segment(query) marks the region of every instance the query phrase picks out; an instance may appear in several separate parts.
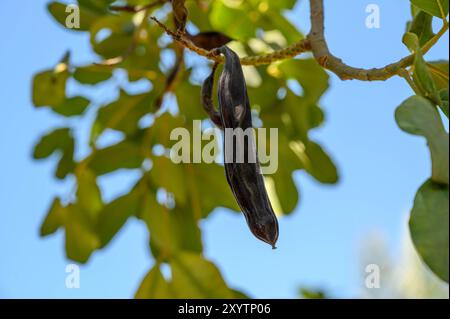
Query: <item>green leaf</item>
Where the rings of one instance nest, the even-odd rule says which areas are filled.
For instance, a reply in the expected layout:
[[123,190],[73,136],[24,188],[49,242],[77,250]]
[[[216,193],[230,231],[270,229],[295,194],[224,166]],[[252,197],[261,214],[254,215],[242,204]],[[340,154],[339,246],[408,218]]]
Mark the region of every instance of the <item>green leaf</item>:
[[[145,222],[150,233],[150,245],[153,256],[159,258],[163,261],[172,256],[179,250],[183,240],[180,240],[180,233],[178,233],[178,225],[174,215],[168,208],[161,205],[156,201],[156,194],[149,191],[148,196],[143,201],[143,205],[139,217]],[[192,223],[184,227],[185,230],[192,227]],[[191,214],[191,212],[186,209],[185,214]],[[199,244],[201,252],[201,241]],[[195,224],[194,227],[198,227]]]
[[401,104],[395,112],[395,116],[397,123],[401,129],[408,133],[416,135],[424,136],[427,140],[431,154],[432,164],[432,178],[434,182],[446,184],[448,185],[449,181],[449,135],[445,130],[438,112],[429,100],[419,96],[412,96]]
[[250,299],[249,296],[248,296],[244,293],[235,289],[231,289],[234,294],[234,299]]
[[154,96],[153,92],[135,95],[128,95],[125,91],[121,91],[119,99],[99,109],[95,124],[93,133],[94,137],[97,137],[107,128],[123,132],[131,136],[139,130],[139,121],[143,116],[151,111],[151,106],[154,100]]
[[85,263],[93,252],[101,246],[92,226],[92,221],[88,213],[81,207],[77,204],[70,204],[67,206],[63,206],[59,199],[55,199],[40,229],[40,236],[46,236],[52,234],[60,227],[64,227],[65,231],[65,249],[67,258],[81,263]]
[[69,128],[59,128],[41,137],[40,141],[35,145],[33,156],[36,159],[41,159],[49,157],[54,152],[58,150],[63,150],[69,148],[73,142],[72,139]]
[[238,40],[245,41],[255,36],[256,34],[256,25],[250,20],[249,22],[249,14],[243,10],[236,8],[232,8],[228,6],[221,1],[214,1],[212,5],[212,10],[209,16],[210,22],[212,26],[215,31],[223,32],[232,38]]
[[267,10],[279,9],[277,10],[284,9],[292,9],[297,2],[297,0],[268,0],[267,2],[269,5],[269,9]]
[[83,209],[73,204],[66,207],[65,217],[65,244],[66,254],[69,259],[85,264],[93,252],[100,247],[100,242],[94,231],[93,226]]
[[439,105],[443,113],[449,118],[449,91],[448,89],[444,89],[440,91],[441,104]]
[[72,172],[75,166],[73,158],[74,150],[74,141],[69,128],[61,128],[55,130],[48,134],[42,137],[40,141],[36,145],[34,149],[33,157],[36,159],[42,159],[48,157],[55,152],[58,152],[60,154],[60,158],[55,174],[56,178],[62,179]]
[[[193,85],[189,80],[191,74],[190,70],[186,70],[183,74],[183,77],[178,81],[177,89],[174,93],[176,94],[177,102],[179,106],[180,112],[188,121],[197,120],[201,120],[207,118],[207,114],[202,107],[198,107],[200,102],[200,86]],[[198,97],[198,99],[193,99],[192,96]]]
[[96,231],[99,237],[102,247],[106,246],[127,221],[129,217],[137,215],[142,205],[143,195],[152,196],[149,194],[141,194],[141,190],[135,187],[129,193],[119,197],[109,203],[100,211],[96,228]]
[[[132,15],[106,15],[95,20],[90,29],[91,37],[90,41],[92,47],[95,52],[106,59],[114,58],[121,56],[132,47],[133,39],[133,33],[136,27],[132,20]],[[99,33],[107,30],[110,32],[105,38],[99,38]]]
[[73,172],[75,167],[75,163],[73,159],[73,148],[72,150],[68,150],[64,152],[59,162],[58,163],[55,173],[55,177],[59,179],[63,179],[69,174]]
[[187,184],[198,189],[203,189],[202,185],[208,185],[208,191],[211,193],[206,196],[202,196],[201,191],[194,194],[191,191],[191,197],[199,198],[201,209],[202,207],[202,213],[201,215],[204,219],[213,210],[218,207],[223,207],[235,211],[240,211],[239,207],[236,202],[228,185],[225,178],[216,178],[219,176],[223,176],[224,172],[224,167],[214,163],[209,164],[203,163],[201,164],[188,164],[185,167],[188,178]]
[[413,80],[424,96],[428,98],[438,105],[440,104],[440,98],[438,93],[437,88],[430,71],[424,59],[420,50],[417,50],[415,55],[414,68]]
[[411,0],[411,3],[426,12],[430,14],[439,18],[443,19],[448,15],[449,9],[449,1],[447,0]]
[[304,90],[304,97],[308,100],[314,103],[318,102],[320,98],[329,87],[329,77],[322,67],[321,68],[314,59],[290,59],[280,63],[278,67],[288,79],[294,79],[298,81]]
[[103,205],[100,189],[97,184],[96,177],[93,172],[83,167],[76,170],[77,186],[77,191],[76,193],[78,206],[85,211],[90,218],[93,223],[96,220],[99,212],[102,209]]
[[227,286],[222,278],[220,273],[213,263],[203,258],[201,255],[192,253],[181,253],[172,259],[170,263],[172,271],[172,283],[174,291],[178,298],[209,299],[213,298],[218,299],[227,298],[232,298],[236,295]]
[[428,62],[427,64],[429,71],[430,71],[434,81],[438,90],[447,89],[448,89],[449,85],[449,63],[450,62],[441,60],[442,61],[436,61]]
[[42,72],[35,75],[33,80],[32,97],[33,104],[37,107],[42,106],[56,106],[62,103],[65,99],[66,83],[69,75],[66,69],[60,72],[56,72],[53,70],[48,70],[43,72]]
[[172,210],[156,202],[156,198],[154,193],[149,193],[150,195],[144,199],[142,210],[139,217],[144,220],[150,232],[150,245],[152,252],[155,257],[165,261],[181,251],[187,251],[200,253],[203,249],[200,230],[196,219],[192,210],[188,208],[177,207]]
[[170,283],[168,283],[162,275],[159,269],[159,265],[157,263],[148,273],[143,280],[140,286],[135,295],[135,299],[167,299],[174,298],[174,293]]
[[200,31],[211,30],[215,29],[211,25],[209,19],[207,18],[210,14],[211,8],[210,4],[211,0],[207,5],[204,1],[200,6],[198,2],[188,1],[185,4],[185,5],[189,13],[188,17],[190,22],[194,23]]
[[299,291],[300,297],[304,299],[327,299],[327,295],[323,290],[317,289],[311,289],[309,288],[301,287]]
[[40,229],[40,236],[44,237],[54,233],[64,224],[64,208],[61,203],[59,198],[55,198]]
[[89,106],[90,102],[87,98],[79,96],[75,96],[75,97],[65,99],[62,103],[52,108],[53,111],[61,115],[68,117],[73,116],[77,116],[83,114],[87,107]]
[[149,174],[150,177],[154,184],[159,185],[169,192],[173,194],[177,202],[181,205],[185,205],[188,200],[188,189],[186,183],[186,178],[184,169],[182,164],[177,164],[173,163],[170,159],[164,156],[153,157],[153,167]]
[[408,48],[411,52],[417,52],[420,48],[419,43],[419,39],[416,33],[408,32],[406,33],[405,33],[402,39],[402,41]]
[[[99,14],[104,14],[108,12],[108,9],[111,4],[117,0],[98,0],[94,1],[90,0],[78,0],[79,5]],[[148,1],[143,2],[148,4]]]
[[282,14],[271,10],[269,10],[259,19],[258,24],[266,31],[277,30],[282,33],[289,45],[290,44],[296,42],[304,38],[303,34],[299,32],[297,28],[285,18]]
[[335,166],[332,161],[319,145],[313,142],[309,142],[306,147],[305,154],[308,160],[304,163],[306,171],[320,182],[322,183],[335,184],[338,180],[338,175],[337,170]]
[[[217,178],[217,176],[223,176],[224,172],[224,168],[216,164],[208,164],[204,163],[198,164],[175,164],[168,157],[161,156],[153,158],[153,167],[149,174],[153,184],[159,185],[169,192],[173,194],[177,204],[184,208],[189,207],[193,210],[197,220],[205,217],[216,207],[220,206],[240,211],[224,178]],[[204,185],[208,185],[209,196],[202,196],[200,190],[204,188]]]
[[421,186],[416,195],[409,223],[411,236],[416,249],[423,260],[437,276],[448,283],[449,279],[449,187],[436,184],[429,180]]
[[[273,179],[275,188],[271,191],[266,182],[266,188],[268,189],[269,197],[274,207],[275,213],[278,215],[286,215],[292,213],[297,206],[299,199],[299,193],[293,179],[293,174],[296,169],[299,169],[298,164],[298,159],[294,159],[294,162],[284,162],[283,165],[279,165],[277,172],[273,175],[266,177],[266,179]],[[292,151],[288,148],[279,155],[284,159],[290,157],[283,157],[286,152],[289,156],[293,157]],[[277,201],[279,204],[279,209],[275,208]]]
[[88,163],[89,168],[98,176],[112,172],[119,169],[132,169],[141,167],[142,163],[145,158],[140,147],[132,142],[124,141],[117,144],[101,149],[96,150],[92,155]]
[[423,47],[434,35],[432,27],[432,23],[433,17],[427,13],[423,11],[419,11],[414,18],[409,28],[409,32],[416,34],[418,38],[420,47]]
[[99,17],[99,13],[91,10],[86,6],[81,4],[78,6],[79,10],[80,28],[68,28],[66,24],[67,17],[72,14],[72,10],[66,12],[68,5],[60,2],[55,1],[48,4],[47,8],[50,13],[59,24],[65,28],[69,30],[80,31],[88,31],[91,26],[94,22]]
[[90,65],[88,66],[80,67],[76,68],[73,74],[73,78],[79,82],[85,84],[94,85],[107,80],[111,78],[112,74],[111,70],[106,67],[99,66],[95,65]]

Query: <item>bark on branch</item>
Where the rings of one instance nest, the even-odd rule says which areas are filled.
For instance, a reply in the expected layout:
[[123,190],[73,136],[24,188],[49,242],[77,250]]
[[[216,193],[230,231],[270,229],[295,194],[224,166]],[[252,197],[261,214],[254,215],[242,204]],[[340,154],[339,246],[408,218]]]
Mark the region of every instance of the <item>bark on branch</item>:
[[[346,64],[340,59],[334,56],[329,49],[324,34],[325,27],[324,24],[324,15],[323,0],[310,0],[310,8],[311,30],[308,36],[313,54],[320,65],[334,73],[343,80],[354,79],[365,81],[383,81],[388,79],[393,76],[398,75],[406,68],[412,65],[414,61],[414,55],[409,55],[394,63],[389,64],[381,68],[366,69],[353,67]],[[429,44],[433,44],[448,30],[448,24],[444,23],[444,27],[439,32],[432,40]],[[422,50],[423,55],[430,49],[432,45],[426,44]]]
[[[287,47],[265,55],[261,55],[249,56],[241,58],[241,65],[255,65],[270,64],[279,60],[293,58],[302,53],[311,51],[314,57],[321,66],[336,74],[340,79],[345,80],[354,79],[364,81],[384,81],[396,75],[398,75],[406,68],[412,65],[414,61],[414,55],[407,56],[395,62],[380,68],[365,69],[353,67],[346,64],[339,58],[333,55],[329,49],[324,34],[325,30],[323,0],[310,0],[310,9],[311,29],[306,39],[303,39]],[[212,54],[211,52],[198,47],[188,39],[181,32],[175,32],[171,30],[161,22],[155,18],[151,17],[161,28],[182,46],[217,63],[222,63],[224,57]],[[448,29],[448,23],[444,23],[443,27],[430,42],[425,45],[422,51],[425,54]]]

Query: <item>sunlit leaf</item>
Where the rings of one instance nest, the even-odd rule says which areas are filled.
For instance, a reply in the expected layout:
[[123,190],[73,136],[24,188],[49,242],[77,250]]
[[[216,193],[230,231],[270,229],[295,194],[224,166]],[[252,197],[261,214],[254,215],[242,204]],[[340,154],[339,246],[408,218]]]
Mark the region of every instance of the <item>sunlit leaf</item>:
[[42,159],[50,156],[55,152],[60,153],[60,158],[55,174],[56,177],[61,179],[65,177],[73,171],[75,165],[73,160],[74,148],[74,141],[69,128],[61,128],[55,130],[48,134],[42,137],[36,145],[34,149],[33,157],[36,159]]
[[60,104],[64,101],[65,97],[66,87],[66,82],[69,75],[67,71],[57,72],[53,70],[49,70],[36,74],[33,80],[33,89],[32,96],[33,104],[38,107],[41,106],[56,106]]
[[153,92],[135,95],[128,95],[125,91],[121,91],[119,99],[99,109],[95,124],[94,123],[95,130],[94,135],[97,136],[101,134],[105,129],[111,129],[120,131],[130,135],[136,132],[139,128],[139,121],[143,116],[151,111],[154,98]]
[[97,175],[101,175],[109,173],[119,169],[128,169],[139,168],[145,158],[139,145],[125,141],[102,149],[96,150],[91,156],[87,166]]
[[[215,30],[225,33],[232,38],[238,40],[247,40],[250,38],[255,36],[256,32],[256,25],[250,21],[248,13],[243,10],[235,8],[231,8],[221,1],[215,1],[212,5],[212,9],[211,13],[209,17],[211,24]],[[256,12],[253,14],[257,14]]]
[[411,0],[411,3],[430,14],[437,17],[442,19],[446,17],[448,15],[449,9],[449,1],[447,0]]
[[426,44],[434,35],[432,27],[432,20],[433,20],[432,16],[427,13],[423,11],[419,11],[414,18],[409,28],[409,32],[416,34],[418,38],[420,47]]
[[414,70],[413,77],[415,83],[421,91],[425,97],[429,98],[436,104],[440,105],[440,99],[437,88],[429,68],[428,68],[420,50],[415,53]]
[[432,61],[427,63],[428,68],[432,75],[434,81],[438,90],[447,89],[448,89],[449,85],[449,62],[447,61],[442,60],[440,61]]
[[113,238],[126,222],[129,217],[137,215],[142,207],[142,202],[146,194],[142,193],[142,189],[135,187],[129,193],[119,197],[104,206],[99,213],[97,221],[96,231],[100,240],[102,247],[108,244],[112,238]]
[[106,67],[99,66],[93,65],[81,67],[76,68],[73,74],[74,79],[83,84],[87,84],[94,85],[107,80],[111,78],[112,74],[111,70]]
[[172,271],[172,280],[173,288],[178,298],[233,298],[234,294],[227,286],[221,276],[219,271],[214,264],[204,258],[200,255],[191,253],[181,253],[172,259],[170,263]]
[[65,208],[65,244],[66,254],[69,259],[82,263],[86,262],[94,251],[100,247],[100,241],[96,235],[92,224],[85,211],[76,205],[70,205]]
[[61,115],[69,117],[71,116],[75,116],[82,115],[88,106],[89,106],[90,102],[87,98],[79,96],[74,96],[76,97],[68,98],[65,100],[60,104],[52,108],[53,111]]
[[53,202],[46,216],[44,221],[41,226],[40,231],[40,236],[46,236],[51,234],[57,231],[64,223],[64,219],[63,212],[64,214],[64,209],[58,197]]
[[93,223],[96,221],[99,211],[102,209],[103,205],[100,188],[97,184],[96,177],[93,172],[83,167],[79,167],[76,172],[77,184],[77,189],[76,193],[78,206],[79,208],[83,209],[90,218]]
[[440,94],[441,104],[439,105],[442,111],[447,117],[448,119],[449,115],[449,90],[447,89],[442,89],[440,92]]
[[133,32],[136,26],[131,19],[131,16],[127,15],[107,15],[95,20],[90,28],[91,38],[91,45],[95,52],[107,59],[123,56],[131,46],[133,42]]
[[430,179],[421,186],[416,195],[409,223],[410,230],[412,239],[417,250],[423,260],[438,277],[448,282],[449,278],[449,190],[448,185],[444,186],[433,183]]
[[165,299],[174,298],[174,293],[170,283],[168,283],[162,275],[159,269],[159,265],[155,265],[148,273],[143,280],[140,286],[135,295],[135,298],[140,299]]
[[288,79],[294,79],[298,81],[304,90],[304,97],[314,102],[318,102],[320,98],[328,88],[329,84],[328,82],[329,78],[328,74],[321,68],[315,60],[311,59],[302,60],[292,59],[281,62],[278,67]]
[[408,133],[425,137],[427,141],[431,153],[432,165],[432,181],[449,185],[449,135],[445,130],[438,112],[434,105],[428,100],[419,96],[413,96],[402,103],[397,109],[395,115],[397,123],[401,129]]

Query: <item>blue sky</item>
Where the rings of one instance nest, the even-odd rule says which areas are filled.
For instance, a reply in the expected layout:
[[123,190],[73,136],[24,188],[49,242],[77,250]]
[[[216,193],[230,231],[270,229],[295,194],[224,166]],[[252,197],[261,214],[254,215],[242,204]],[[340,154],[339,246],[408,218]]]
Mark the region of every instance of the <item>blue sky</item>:
[[[361,242],[374,230],[383,233],[394,255],[400,248],[405,219],[417,189],[430,173],[430,162],[425,140],[407,135],[397,128],[394,119],[394,109],[413,92],[399,77],[383,82],[366,83],[353,81],[343,82],[333,75],[330,88],[321,103],[326,113],[326,124],[313,132],[313,138],[325,146],[339,167],[341,179],[338,185],[324,187],[302,172],[295,175],[301,199],[296,212],[280,221],[281,233],[277,250],[273,251],[250,235],[242,216],[218,209],[202,225],[206,256],[217,264],[229,285],[258,298],[296,298],[299,285],[325,289],[338,298],[358,295],[361,282],[358,260]],[[147,248],[147,234],[144,224],[131,219],[106,249],[95,253],[88,264],[81,267],[81,289],[65,289],[65,268],[68,263],[63,252],[64,239],[61,232],[41,240],[38,235],[39,226],[54,195],[60,194],[70,186],[70,182],[61,183],[51,179],[55,161],[33,162],[31,158],[32,147],[40,135],[55,126],[68,122],[76,125],[80,138],[85,138],[89,120],[96,112],[88,112],[86,121],[64,120],[46,110],[34,110],[30,96],[32,74],[55,64],[67,49],[72,50],[75,63],[82,64],[92,60],[86,36],[64,31],[50,18],[45,8],[46,1],[29,1],[22,3],[7,0],[2,3],[0,26],[0,70],[1,78],[0,135],[0,297],[127,298],[132,297],[141,280],[153,263]],[[378,0],[374,1],[352,0],[342,7],[343,1],[325,1],[327,34],[330,47],[335,54],[354,66],[374,67],[384,65],[407,54],[401,40],[409,14],[409,1]],[[110,198],[123,190],[123,183],[134,178],[118,174],[101,180],[101,184],[110,186],[104,197]],[[381,11],[381,29],[365,28],[366,6],[370,3],[379,4]],[[294,13],[288,15],[304,32],[309,28],[308,3],[301,0]],[[84,92],[100,104],[112,98],[107,94],[121,82],[119,75],[112,84]],[[427,55],[431,59],[448,58],[448,37]]]

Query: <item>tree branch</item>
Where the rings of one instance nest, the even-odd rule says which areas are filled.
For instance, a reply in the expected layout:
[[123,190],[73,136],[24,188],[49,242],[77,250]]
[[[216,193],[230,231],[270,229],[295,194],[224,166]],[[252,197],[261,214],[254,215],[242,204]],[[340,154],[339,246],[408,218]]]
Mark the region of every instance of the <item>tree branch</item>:
[[[346,64],[340,59],[336,57],[330,52],[324,36],[324,19],[323,0],[310,0],[310,8],[311,30],[308,36],[313,54],[320,65],[336,74],[341,80],[355,79],[363,81],[383,81],[402,72],[402,70],[408,67],[414,63],[414,55],[410,55],[396,62],[381,68],[365,69],[352,67]],[[421,51],[425,54],[448,29],[448,25],[444,23],[443,27],[424,47]]]
[[[311,49],[307,39],[303,39],[287,47],[265,55],[248,56],[241,58],[241,65],[258,65],[269,64],[279,60],[292,58]],[[150,18],[157,23],[163,30],[182,46],[217,63],[221,63],[225,60],[222,56],[214,54],[209,51],[196,46],[196,45],[182,34],[171,30],[164,24],[154,17]]]
[[398,74],[399,71],[411,65],[414,60],[414,56],[411,55],[396,62],[381,68],[368,69],[356,68],[349,66],[342,62],[342,60],[336,57],[330,52],[324,36],[324,19],[323,0],[310,0],[310,8],[311,30],[308,36],[313,54],[320,65],[336,74],[338,76],[343,80],[356,79],[364,81],[385,80],[393,76]]
[[[311,29],[306,39],[301,40],[287,47],[265,55],[261,55],[249,56],[241,58],[241,65],[257,65],[270,64],[279,60],[293,58],[302,53],[312,51],[314,57],[321,66],[336,74],[340,79],[345,80],[354,79],[364,81],[384,81],[396,75],[400,75],[403,71],[414,63],[414,55],[407,56],[393,63],[387,65],[381,68],[366,69],[353,67],[346,64],[339,58],[333,55],[329,49],[324,34],[324,15],[323,0],[310,0],[310,9]],[[163,30],[182,46],[217,63],[223,63],[223,56],[213,54],[209,51],[198,47],[181,33],[172,31],[165,25],[154,17],[151,17]],[[427,53],[430,48],[442,37],[449,27],[445,20],[444,25],[441,29],[422,49],[423,54]]]

